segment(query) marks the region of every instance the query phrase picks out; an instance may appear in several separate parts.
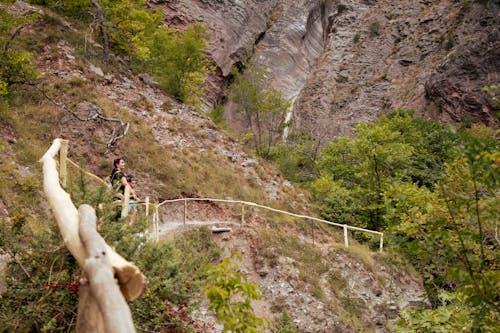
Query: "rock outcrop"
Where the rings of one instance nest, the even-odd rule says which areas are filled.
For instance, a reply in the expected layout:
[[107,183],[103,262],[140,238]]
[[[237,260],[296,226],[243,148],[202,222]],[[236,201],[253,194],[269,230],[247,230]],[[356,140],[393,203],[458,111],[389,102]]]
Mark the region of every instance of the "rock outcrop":
[[354,125],[362,121],[372,120],[379,115],[394,108],[411,108],[417,110],[417,114],[445,121],[460,123],[467,117],[491,126],[499,125],[491,99],[482,89],[483,86],[498,83],[499,68],[498,5],[493,3],[464,5],[445,1],[394,2],[381,0],[372,4],[361,1],[344,1],[344,12],[335,18],[329,33],[328,45],[297,101],[295,111],[304,126],[313,129],[326,122],[330,125],[324,129],[329,137],[341,134],[348,134]]
[[212,105],[224,98],[222,91],[233,66],[241,68],[254,55],[256,42],[264,35],[270,24],[274,11],[280,0],[220,0],[216,1],[202,0],[185,0],[170,2],[166,5],[160,5],[156,7],[162,11],[169,26],[176,28],[181,28],[196,21],[203,23],[209,30],[211,34],[209,42],[208,52],[215,65],[216,70],[209,80],[209,86],[208,103]]
[[459,2],[448,0],[391,1],[345,0],[251,0],[247,1],[225,0],[216,1],[184,0],[160,5],[170,26],[181,26],[194,21],[202,21],[212,33],[208,51],[218,70],[210,80],[208,104],[225,101],[224,90],[230,80],[230,70],[233,65],[242,68],[249,59],[265,67],[274,79],[274,86],[288,99],[294,101],[295,125],[307,128],[312,134],[329,137],[349,133],[358,122],[371,120],[393,108],[411,108],[417,110],[417,114],[451,122],[480,122],[497,127],[496,109],[491,98],[482,88],[499,82],[499,39],[500,3],[496,1],[465,1]]

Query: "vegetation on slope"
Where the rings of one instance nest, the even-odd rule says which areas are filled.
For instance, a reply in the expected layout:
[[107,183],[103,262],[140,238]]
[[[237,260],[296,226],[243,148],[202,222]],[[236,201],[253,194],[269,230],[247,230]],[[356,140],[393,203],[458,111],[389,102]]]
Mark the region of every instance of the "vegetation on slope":
[[[413,117],[409,112],[397,111],[372,123],[359,125],[353,137],[341,137],[328,144],[320,154],[306,139],[297,151],[295,147],[262,145],[265,154],[278,161],[285,174],[296,174],[306,169],[297,180],[313,180],[304,182],[316,196],[324,217],[337,222],[369,227],[389,232],[391,247],[406,254],[424,277],[434,309],[406,311],[393,329],[415,331],[457,330],[467,326],[471,331],[492,332],[499,319],[498,235],[496,230],[499,217],[499,149],[498,132],[478,128],[455,130],[443,125]],[[7,273],[7,290],[1,297],[2,328],[8,330],[64,331],[74,324],[78,272],[73,260],[63,248],[56,232],[44,222],[51,219],[40,198],[41,178],[36,162],[52,138],[64,111],[53,107],[39,90],[21,84],[33,82],[38,75],[26,49],[39,50],[51,39],[61,38],[64,33],[56,29],[42,43],[34,38],[20,41],[16,32],[35,16],[18,19],[2,9],[1,42],[3,46],[0,68],[0,128],[3,134],[15,134],[15,145],[2,135],[0,150],[3,154],[0,168],[2,201],[8,208],[12,219],[2,221],[1,249],[11,257]],[[198,25],[182,34],[159,27],[157,13],[142,8],[143,2],[69,1],[62,8],[51,1],[37,1],[71,17],[84,13],[82,25],[93,23],[103,26],[100,37],[104,47],[107,37],[111,51],[129,59],[136,68],[148,68],[166,89],[186,101],[199,93],[207,66],[203,54],[205,31]],[[196,331],[195,323],[185,316],[183,304],[190,300],[205,276],[204,266],[220,255],[203,230],[191,235],[195,242],[182,238],[173,243],[146,245],[139,251],[141,240],[134,234],[140,230],[125,230],[109,221],[110,213],[100,212],[101,224],[106,237],[138,264],[152,280],[143,302],[133,306],[140,327],[146,330],[166,329]],[[257,198],[256,184],[242,188],[239,178],[228,176],[227,170],[209,156],[180,156],[169,153],[157,145],[144,146],[133,142],[153,137],[148,129],[138,124],[124,140],[124,152],[131,157],[133,169],[154,175],[152,186],[156,192],[170,196],[200,191],[207,194],[222,185],[228,193]],[[106,113],[138,122],[133,116],[107,104],[91,84],[76,80],[65,82],[56,80],[45,85],[45,95],[57,91],[60,99],[71,107],[84,100],[100,105]],[[86,189],[82,180],[80,187],[73,189],[74,199],[101,202],[104,194]],[[92,23],[89,11],[98,14],[100,9],[105,14],[101,21]],[[213,166],[196,173],[200,164],[211,160]],[[54,29],[55,17],[45,17],[43,23]],[[184,62],[187,53],[196,55],[193,66]],[[76,43],[84,44],[79,33],[68,33]],[[102,52],[104,62],[117,61],[107,57],[105,47]],[[95,167],[104,174],[107,164]],[[254,115],[267,106],[258,105]],[[102,153],[100,144],[92,153]],[[174,46],[185,42],[184,48]]]
[[[75,262],[64,247],[52,220],[47,205],[43,202],[41,168],[37,162],[53,138],[64,132],[73,139],[70,157],[76,160],[83,158],[98,162],[91,166],[93,172],[105,177],[110,169],[110,161],[104,161],[106,134],[112,127],[105,122],[77,120],[75,108],[82,101],[99,107],[105,115],[120,118],[133,124],[128,134],[122,141],[121,152],[130,159],[129,167],[136,171],[150,186],[149,190],[161,197],[202,194],[215,195],[222,191],[227,195],[249,199],[261,197],[256,185],[248,182],[230,171],[233,167],[227,157],[208,152],[202,154],[186,151],[177,154],[156,144],[150,129],[136,117],[113,104],[102,93],[93,82],[85,78],[64,79],[47,76],[35,82],[36,74],[26,77],[12,72],[14,65],[1,63],[2,95],[0,102],[0,149],[1,153],[0,174],[0,206],[8,211],[8,216],[1,215],[0,253],[7,256],[8,266],[2,273],[2,293],[0,297],[0,332],[45,331],[65,331],[73,329],[75,325],[79,271]],[[87,182],[83,176],[71,169],[69,190],[76,204],[86,202],[96,207],[103,202],[108,209],[98,211],[100,228],[107,241],[126,257],[136,262],[149,278],[148,288],[140,301],[131,305],[139,330],[178,332],[208,332],[214,327],[192,320],[190,313],[199,297],[193,297],[205,279],[205,264],[217,262],[219,250],[210,239],[208,230],[193,231],[170,242],[147,244],[138,235],[143,232],[145,220],[139,221],[133,229],[126,228],[124,223],[113,221],[114,210],[110,210],[109,193]],[[22,71],[36,67],[26,50],[41,53],[63,39],[77,49],[76,65],[83,67],[87,59],[95,60],[95,45],[86,45],[83,36],[79,31],[62,29],[62,19],[49,13],[38,18],[35,25],[24,25],[27,21],[17,20],[1,6],[0,13],[9,19],[2,22],[2,41],[18,48]],[[194,35],[188,30],[183,33],[168,33],[173,48],[185,41],[184,37],[197,44],[204,29],[196,25]],[[179,120],[179,130],[196,131],[193,125]],[[187,48],[186,52],[203,52],[202,43]],[[187,56],[176,54],[173,60],[184,60]],[[22,28],[26,32],[21,35],[12,33]],[[72,134],[71,128],[80,126],[78,133]]]
[[306,184],[320,204],[323,217],[330,220],[385,231],[392,249],[404,253],[422,275],[435,310],[407,311],[402,317],[395,331],[408,327],[411,332],[431,327],[427,331],[460,329],[468,317],[472,320],[468,326],[472,331],[485,332],[493,331],[500,314],[500,301],[498,247],[500,246],[497,233],[500,202],[500,144],[497,131],[481,127],[465,128],[456,131],[446,125],[413,117],[412,112],[397,110],[371,123],[357,125],[353,137],[340,137],[327,144],[316,163],[318,178]]

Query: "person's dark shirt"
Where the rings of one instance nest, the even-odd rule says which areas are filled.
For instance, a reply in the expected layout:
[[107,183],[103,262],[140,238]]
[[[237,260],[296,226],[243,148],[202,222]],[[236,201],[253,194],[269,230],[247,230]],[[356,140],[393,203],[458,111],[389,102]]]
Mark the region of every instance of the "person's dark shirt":
[[125,187],[123,185],[121,181],[121,178],[126,176],[124,172],[114,169],[111,176],[111,184],[114,191],[118,193],[124,194]]

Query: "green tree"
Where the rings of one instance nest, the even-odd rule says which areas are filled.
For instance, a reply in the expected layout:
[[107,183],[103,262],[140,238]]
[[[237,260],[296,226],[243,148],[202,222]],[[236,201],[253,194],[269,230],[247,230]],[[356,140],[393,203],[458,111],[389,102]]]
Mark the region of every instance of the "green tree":
[[32,2],[47,6],[62,14],[74,19],[79,24],[83,23],[87,25],[90,32],[102,45],[104,62],[110,62],[112,53],[117,54],[127,59],[138,69],[149,71],[160,83],[164,89],[184,102],[197,105],[201,96],[205,93],[204,84],[210,68],[206,53],[208,33],[205,27],[200,23],[196,23],[184,30],[178,31],[170,28],[162,23],[163,16],[160,12],[148,7],[146,0],[75,0],[67,1],[62,4],[57,0],[36,0]]
[[204,84],[206,76],[209,71],[209,63],[206,57],[206,52],[208,33],[205,27],[199,23],[195,23],[183,31],[176,31],[166,26],[161,26],[150,36],[145,39],[144,43],[144,47],[148,49],[149,54],[144,57],[146,64],[155,77],[166,90],[183,101],[196,105],[200,96],[204,94]]
[[233,252],[232,256],[225,259],[217,266],[211,266],[208,272],[208,276],[204,292],[210,302],[209,309],[215,311],[217,316],[217,320],[224,325],[223,332],[246,333],[257,333],[264,324],[263,320],[255,315],[250,301],[260,299],[260,290],[258,286],[247,282],[247,277],[238,272],[238,264],[241,260],[241,256]]
[[407,178],[420,186],[424,185],[432,190],[436,183],[445,176],[444,166],[446,162],[450,162],[458,155],[459,141],[460,141],[459,134],[450,126],[433,120],[414,117],[414,110],[397,109],[382,117],[377,120],[378,123],[387,125],[391,129],[400,133],[400,142],[408,144],[413,147],[413,151],[404,170],[402,170],[402,176]]
[[[341,223],[351,223],[380,230],[389,224],[399,223],[400,208],[409,209],[407,205],[420,204],[418,196],[426,196],[426,187],[433,190],[437,182],[445,176],[444,165],[457,155],[459,136],[449,127],[430,120],[426,120],[414,117],[413,111],[397,110],[379,118],[373,123],[362,123],[357,126],[352,137],[340,137],[327,144],[316,164],[322,178],[311,183],[311,188],[316,197],[323,205],[322,211],[326,218],[345,217],[348,211],[349,220],[340,220]],[[332,195],[327,195],[325,181],[329,177],[332,181]],[[405,202],[409,195],[416,195],[406,203]],[[341,194],[342,198],[332,199]]]
[[[359,210],[357,213],[359,220],[356,224],[378,230],[384,227],[383,217],[384,211],[383,191],[394,181],[400,179],[400,175],[413,151],[411,146],[401,142],[401,135],[399,131],[393,130],[386,123],[362,123],[355,128],[355,135],[352,139],[345,137],[339,138],[328,144],[322,152],[323,156],[317,163],[322,175],[338,181],[337,186],[331,191],[337,191],[339,185],[351,192],[350,196],[356,199]],[[313,192],[317,188],[318,182],[312,184]],[[315,197],[321,198],[321,194]]]
[[123,56],[140,58],[147,54],[148,50],[144,49],[143,42],[145,37],[151,35],[154,31],[161,23],[162,15],[154,10],[149,10],[145,0],[70,0],[66,1],[52,0],[31,0],[31,3],[43,5],[60,14],[68,17],[72,19],[79,25],[87,25],[88,31],[101,43],[103,51],[103,58],[105,62],[109,62],[112,51]]
[[244,114],[248,128],[252,131],[254,148],[258,154],[265,157],[269,157],[272,147],[279,141],[284,124],[285,116],[290,104],[282,97],[280,93],[271,86],[270,80],[266,77],[266,73],[264,68],[253,65],[246,69],[243,74],[233,70],[233,74],[235,78],[234,82],[230,87],[230,92],[231,100],[237,104],[236,111]]
[[[430,311],[415,311],[412,318],[403,313],[402,322],[431,327],[433,321],[438,320],[448,313],[448,319],[442,324],[460,327],[463,313],[472,321],[471,332],[493,332],[492,328],[499,319],[500,309],[500,283],[497,228],[500,217],[499,180],[500,171],[498,165],[500,158],[499,146],[496,134],[484,129],[475,128],[462,134],[461,155],[446,168],[446,176],[439,184],[433,198],[429,198],[426,209],[421,210],[417,209],[401,216],[401,223],[395,227],[395,231],[403,237],[404,241],[399,242],[399,248],[404,251],[424,277],[424,282],[437,309]],[[452,291],[452,299],[443,305],[439,300],[443,290]],[[440,332],[444,330],[413,330],[427,332]]]
[[18,41],[19,34],[26,25],[39,17],[40,15],[31,13],[20,16],[16,16],[8,13],[4,7],[0,7],[0,96],[8,94],[10,86],[17,84],[22,84],[37,78],[39,74],[34,65],[32,59],[31,54],[24,49]]

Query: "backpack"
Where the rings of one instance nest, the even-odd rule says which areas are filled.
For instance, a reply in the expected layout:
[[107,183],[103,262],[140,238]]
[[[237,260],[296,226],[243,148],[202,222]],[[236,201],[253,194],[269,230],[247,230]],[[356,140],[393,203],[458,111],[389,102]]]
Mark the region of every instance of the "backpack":
[[[124,188],[120,181],[121,177],[125,176],[125,174],[124,173],[117,170],[113,170],[109,180],[110,181],[110,185],[114,192],[120,193],[123,194],[124,190]],[[115,176],[119,175],[118,176],[118,177]]]

